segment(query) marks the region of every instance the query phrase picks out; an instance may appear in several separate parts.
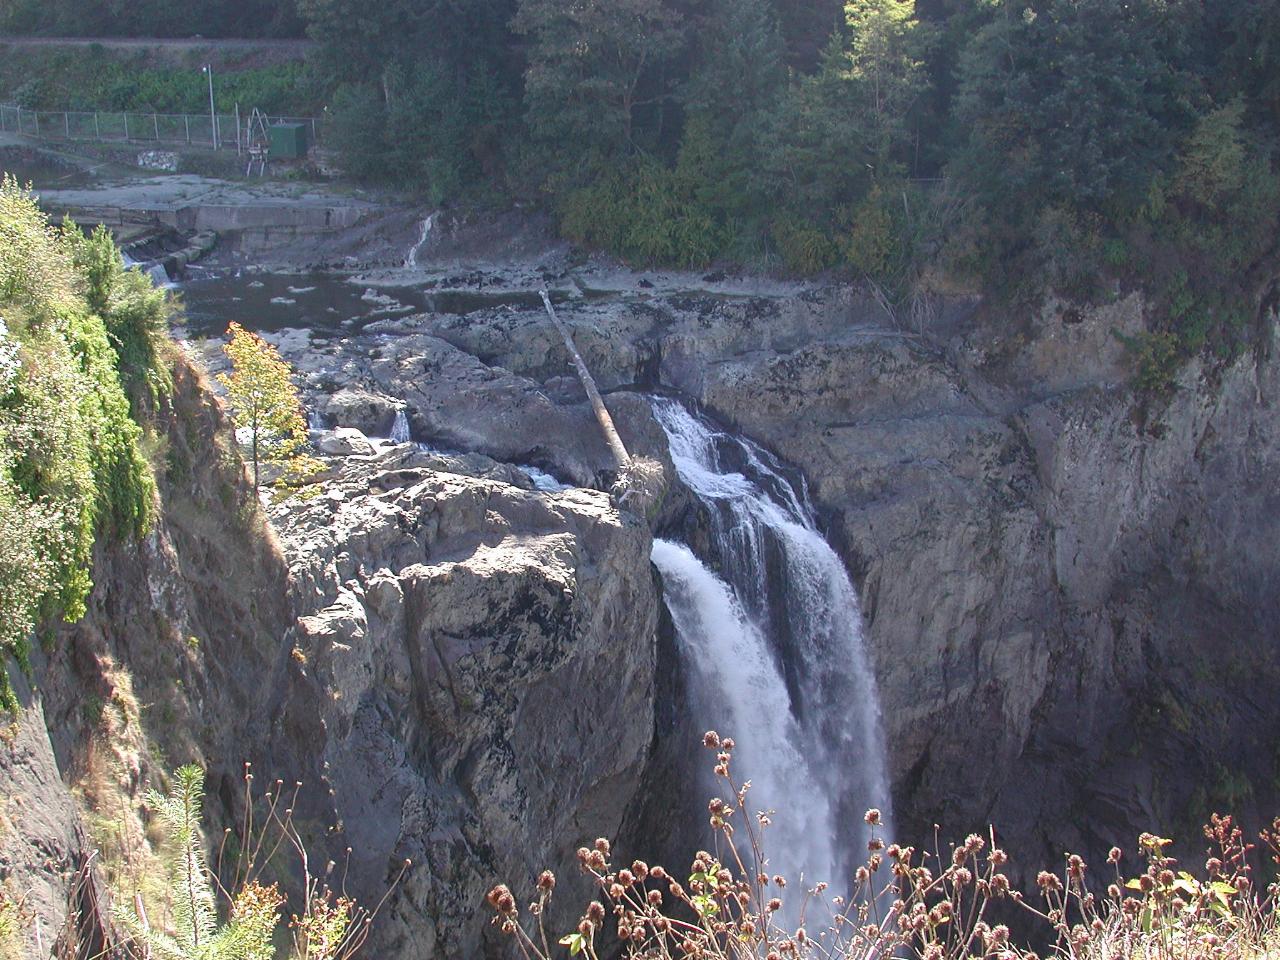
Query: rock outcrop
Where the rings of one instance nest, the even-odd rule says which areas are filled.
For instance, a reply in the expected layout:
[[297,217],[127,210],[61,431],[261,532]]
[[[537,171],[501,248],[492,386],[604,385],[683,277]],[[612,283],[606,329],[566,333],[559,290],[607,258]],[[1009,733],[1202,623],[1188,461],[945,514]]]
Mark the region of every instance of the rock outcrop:
[[334,850],[353,849],[350,887],[375,898],[406,857],[414,864],[377,927],[379,956],[474,956],[487,928],[482,895],[499,878],[524,878],[553,865],[574,890],[574,849],[596,835],[615,832],[639,787],[653,731],[657,594],[648,559],[650,532],[643,521],[614,509],[607,494],[586,490],[544,493],[493,480],[440,471],[439,457],[402,444],[372,457],[349,457],[312,498],[291,500],[272,511],[290,562],[293,606],[299,616],[271,698],[268,769],[295,771],[304,782],[328,787],[311,793],[309,815],[340,827]]
[[[1280,801],[1271,738],[1280,731],[1280,711],[1264,697],[1240,695],[1244,675],[1266,683],[1277,674],[1276,525],[1273,479],[1280,444],[1271,410],[1278,397],[1274,315],[1259,315],[1257,349],[1231,364],[1187,367],[1172,397],[1143,402],[1130,391],[1122,334],[1142,329],[1144,305],[1136,295],[1097,309],[1053,302],[1022,318],[956,300],[923,332],[894,325],[876,304],[840,287],[783,300],[668,296],[636,301],[565,304],[559,310],[608,398],[630,447],[664,457],[662,439],[631,387],[676,389],[802,469],[861,592],[880,686],[903,830],[914,839],[937,821],[956,833],[995,820],[1030,865],[1053,861],[1068,847],[1094,853],[1150,827],[1191,835],[1193,821],[1211,807],[1230,808],[1254,820]],[[608,467],[553,331],[534,310],[392,320],[378,328],[373,360],[363,360],[369,340],[321,344],[325,364],[356,372],[358,382],[407,404],[416,434],[502,459],[518,457],[585,484]],[[677,488],[657,522],[664,529],[691,521]]]

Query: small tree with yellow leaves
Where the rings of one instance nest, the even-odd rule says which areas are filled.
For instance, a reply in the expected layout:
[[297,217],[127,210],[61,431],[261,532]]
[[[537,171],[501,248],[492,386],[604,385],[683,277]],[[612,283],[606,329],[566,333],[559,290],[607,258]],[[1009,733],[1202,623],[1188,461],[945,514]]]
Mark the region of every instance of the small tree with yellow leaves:
[[224,350],[232,365],[232,372],[217,377],[227,390],[233,421],[238,430],[247,433],[255,491],[260,487],[260,467],[263,462],[283,464],[290,476],[307,473],[292,468],[311,460],[306,454],[307,428],[298,391],[291,379],[292,368],[269,342],[233,322],[229,329],[231,337]]

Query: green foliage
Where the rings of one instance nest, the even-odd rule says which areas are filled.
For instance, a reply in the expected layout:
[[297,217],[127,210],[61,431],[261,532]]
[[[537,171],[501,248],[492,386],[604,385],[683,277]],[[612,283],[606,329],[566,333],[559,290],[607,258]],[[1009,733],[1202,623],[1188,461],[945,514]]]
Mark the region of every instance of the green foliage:
[[18,34],[45,34],[57,36],[226,37],[285,37],[298,35],[301,27],[294,5],[280,0],[195,0],[183,6],[181,16],[175,16],[168,0],[138,0],[125,4],[104,0],[5,0],[0,6],[0,32]]
[[[514,22],[515,30],[529,39],[529,64],[524,78],[528,128],[541,147],[545,179],[560,179],[575,187],[584,176],[630,156],[651,137],[662,133],[647,121],[648,108],[664,101],[671,94],[662,69],[679,50],[683,38],[677,13],[662,0],[586,0],[568,5],[558,0],[521,0]],[[653,115],[660,125],[661,110]]]
[[279,909],[283,901],[274,886],[266,887],[250,882],[236,893],[227,923],[220,925],[212,877],[205,858],[200,824],[204,776],[199,767],[190,764],[175,771],[173,788],[167,793],[149,791],[146,801],[162,828],[168,901],[172,917],[171,930],[157,929],[132,912],[131,903],[124,903],[121,918],[136,938],[146,945],[149,954],[164,960],[268,960],[275,955],[272,939],[280,918]]
[[1172,391],[1181,360],[1181,355],[1178,338],[1175,334],[1167,332],[1143,332],[1131,337],[1119,335],[1126,347],[1135,376],[1134,383],[1136,388],[1145,394],[1159,396]]
[[789,270],[802,274],[813,274],[837,264],[840,255],[839,245],[830,235],[811,225],[792,219],[783,219],[773,225],[773,236],[784,262]]
[[[131,415],[122,380],[121,360],[112,344],[105,321],[89,304],[111,307],[110,272],[104,252],[105,233],[89,241],[73,230],[54,230],[29,196],[10,178],[0,188],[0,531],[0,651],[22,656],[37,621],[57,614],[71,621],[83,615],[89,590],[93,546],[97,535],[138,536],[151,522],[155,492],[154,477],[141,449],[142,429]],[[2,691],[8,706],[13,704],[6,684]]]
[[302,468],[305,474],[308,461],[305,452],[308,442],[306,424],[298,392],[291,379],[292,369],[273,346],[255,334],[234,323],[229,330],[232,339],[223,347],[232,365],[232,373],[219,375],[218,379],[227,390],[233,422],[248,435],[247,444],[250,451],[255,491],[260,485],[260,467],[264,462],[282,465],[292,481],[299,479],[288,470]]
[[[35,109],[125,111],[208,114],[209,105],[207,81],[197,67],[157,65],[144,54],[104,50],[14,49],[0,60],[0,99]],[[304,115],[319,112],[324,99],[315,73],[299,61],[268,66],[215,71],[215,99],[219,111],[230,113],[238,102],[245,111],[254,106],[275,114]]]
[[894,208],[892,202],[878,187],[872,189],[868,196],[853,212],[852,223],[847,239],[845,256],[848,262],[859,274],[876,278],[886,278],[894,272],[901,255],[899,242],[902,232],[893,214]]
[[691,184],[680,175],[654,160],[642,157],[632,164],[568,194],[562,213],[562,229],[566,236],[580,243],[607,248],[634,262],[643,264],[670,263],[686,267],[703,266],[710,262],[724,244],[724,233],[709,210],[699,203]]
[[1178,162],[1173,185],[1176,193],[1206,207],[1216,206],[1224,198],[1240,190],[1243,184],[1246,155],[1246,146],[1242,131],[1245,107],[1243,100],[1237,98],[1221,108],[1210,111],[1201,118],[1187,140]]

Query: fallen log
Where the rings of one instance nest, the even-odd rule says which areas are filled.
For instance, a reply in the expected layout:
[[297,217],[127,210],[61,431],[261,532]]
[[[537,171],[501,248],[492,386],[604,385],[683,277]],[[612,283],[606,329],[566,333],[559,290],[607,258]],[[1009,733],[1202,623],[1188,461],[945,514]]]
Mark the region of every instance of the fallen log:
[[631,464],[631,458],[618,433],[595,382],[578,351],[569,331],[559,318],[551,302],[548,292],[544,289],[540,291],[547,313],[563,341],[590,402],[605,439],[613,455],[617,469],[621,472],[626,471]]

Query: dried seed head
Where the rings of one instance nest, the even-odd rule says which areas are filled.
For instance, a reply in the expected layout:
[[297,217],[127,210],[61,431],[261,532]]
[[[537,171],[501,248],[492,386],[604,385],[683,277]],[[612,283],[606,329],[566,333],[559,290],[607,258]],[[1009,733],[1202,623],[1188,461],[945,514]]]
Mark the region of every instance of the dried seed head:
[[596,850],[603,854],[608,855],[610,851],[610,843],[607,838],[602,837],[595,839],[594,846]]
[[556,879],[553,873],[549,870],[544,870],[539,876],[537,882],[538,889],[548,893],[555,889]]
[[703,737],[703,742],[704,746],[710,749],[718,749],[722,743],[717,731],[711,730],[705,733]]
[[874,808],[870,808],[864,815],[864,822],[869,825],[875,826],[881,824],[881,810]]
[[603,923],[605,916],[605,908],[599,901],[593,901],[588,905],[587,915],[587,919],[597,926]]
[[1123,854],[1122,850],[1116,846],[1112,846],[1108,852],[1107,861],[1110,864],[1117,864],[1121,861]]
[[1056,874],[1046,871],[1040,871],[1037,876],[1037,884],[1044,892],[1057,891],[1061,891],[1062,887],[1061,881]]

